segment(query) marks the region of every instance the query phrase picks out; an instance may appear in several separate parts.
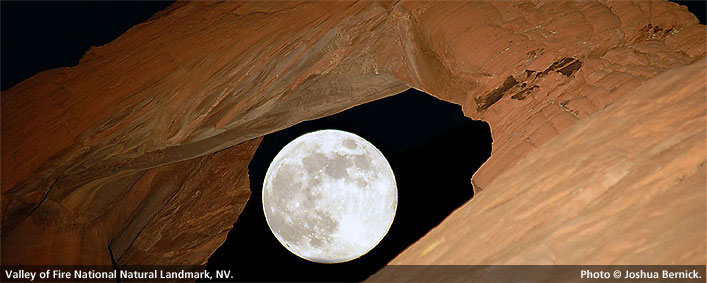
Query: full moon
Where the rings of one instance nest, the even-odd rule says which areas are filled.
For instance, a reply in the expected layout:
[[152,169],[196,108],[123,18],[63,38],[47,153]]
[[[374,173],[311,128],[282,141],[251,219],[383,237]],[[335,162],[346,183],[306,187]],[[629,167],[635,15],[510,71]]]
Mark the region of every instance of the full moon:
[[322,130],[303,135],[290,142],[278,153],[268,168],[263,185],[263,206],[265,217],[271,231],[283,246],[296,255],[307,260],[322,263],[338,263],[353,260],[365,254],[375,247],[387,233],[393,221],[397,206],[397,189],[393,171],[382,153],[368,141],[354,134],[337,130]]

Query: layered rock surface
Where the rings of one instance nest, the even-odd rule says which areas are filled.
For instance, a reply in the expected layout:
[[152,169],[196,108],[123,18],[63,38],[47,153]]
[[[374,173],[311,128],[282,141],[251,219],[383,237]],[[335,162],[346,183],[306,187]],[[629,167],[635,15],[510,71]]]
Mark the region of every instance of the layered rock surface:
[[[390,265],[476,265],[499,264],[521,265],[530,264],[610,265],[635,264],[664,265],[685,264],[704,265],[706,261],[707,218],[705,181],[707,177],[705,166],[707,151],[707,59],[694,64],[669,71],[647,82],[616,101],[612,105],[577,123],[527,156],[511,169],[501,174],[478,196],[455,211],[442,223],[392,261]],[[374,281],[438,281],[440,275],[428,270],[410,269],[400,272],[394,268],[385,268],[370,279]],[[446,278],[453,281],[463,278]],[[567,280],[577,277],[574,273]]]
[[90,192],[75,192],[59,200],[47,198],[35,211],[9,233],[3,236],[3,264],[69,264],[110,265],[114,262],[120,265],[158,264],[171,265],[203,265],[208,258],[225,240],[228,232],[244,208],[250,194],[248,175],[248,164],[260,141],[259,137],[222,151],[193,159],[154,168],[141,172],[109,180]]
[[[104,46],[90,49],[77,66],[43,72],[2,93],[2,263],[110,263],[109,246],[118,264],[169,264],[202,263],[220,243],[247,199],[247,165],[261,136],[305,120],[318,118],[413,87],[462,106],[468,117],[489,121],[494,140],[492,157],[473,178],[475,187],[504,195],[522,194],[522,186],[503,177],[539,159],[540,148],[559,133],[584,137],[575,122],[618,113],[598,112],[661,73],[691,64],[705,55],[705,29],[685,8],[673,3],[640,1],[594,2],[538,1],[530,2],[480,1],[476,2],[224,2],[178,2]],[[582,186],[569,180],[591,181],[578,160],[555,158],[554,163],[541,163],[532,170],[567,168],[557,179],[568,182],[549,191],[541,203],[526,203],[528,221],[518,227],[532,227],[546,218],[530,216],[553,203],[561,205],[564,197]],[[630,157],[651,159],[653,155],[634,149],[629,141],[613,148],[620,164]],[[685,162],[685,176],[704,194],[704,167],[693,167],[693,159]],[[704,235],[696,235],[681,245],[665,245],[654,248],[670,255],[681,253],[696,239],[704,246]],[[691,191],[690,196],[670,195],[677,202],[685,202],[704,211],[706,201]],[[613,191],[624,206],[651,199],[630,199],[632,185]],[[468,224],[474,215],[455,213],[439,227]],[[618,115],[627,121],[607,130],[640,129],[640,119]],[[601,172],[626,171],[631,165],[589,163]],[[592,255],[561,256],[557,263],[592,261]],[[634,236],[661,237],[660,225],[635,232]],[[691,91],[651,93],[665,102]],[[704,109],[694,103],[691,114],[684,119],[704,120]],[[577,151],[588,143],[564,144],[555,140],[554,150],[565,145]],[[588,221],[599,215],[577,211],[577,222]],[[685,130],[660,124],[661,136]],[[413,255],[408,262],[434,262],[432,256]],[[607,243],[602,252],[619,251],[622,243]],[[505,261],[490,250],[484,262]],[[655,177],[666,183],[676,172],[660,173]],[[487,227],[490,235],[508,230],[498,225]],[[702,80],[691,85],[692,94],[706,83]],[[687,211],[681,209],[664,212],[676,217]],[[612,181],[592,185],[608,190]],[[506,262],[524,263],[523,258],[505,258]],[[521,240],[513,249],[538,249],[523,245]],[[625,263],[643,263],[642,259],[629,257]],[[563,230],[555,226],[546,226],[546,233]],[[184,230],[179,238],[164,231]],[[484,191],[470,203],[489,197]],[[204,197],[223,194],[230,196],[224,199]],[[705,230],[705,220],[692,228]],[[520,217],[499,212],[495,217]],[[419,244],[405,254],[416,254]]]

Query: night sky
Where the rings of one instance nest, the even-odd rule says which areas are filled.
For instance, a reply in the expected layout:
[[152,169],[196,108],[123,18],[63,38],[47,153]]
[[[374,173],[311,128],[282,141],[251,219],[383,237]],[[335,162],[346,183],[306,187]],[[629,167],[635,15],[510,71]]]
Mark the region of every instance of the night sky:
[[5,90],[41,71],[50,69],[77,65],[83,54],[92,46],[99,46],[109,43],[133,26],[145,21],[156,12],[170,5],[172,1],[150,2],[113,2],[105,1],[97,2],[83,1],[77,2],[1,1],[0,5],[1,67],[1,89]]
[[[369,276],[444,219],[449,213],[472,197],[471,176],[489,156],[491,147],[490,131],[486,123],[465,118],[459,106],[444,102],[416,90],[409,90],[401,94],[353,108],[330,117],[301,123],[296,126],[265,136],[249,167],[252,196],[226,242],[209,260],[208,269],[232,269],[238,280],[253,281],[360,281]],[[299,135],[320,129],[338,129],[355,133],[375,145],[388,159],[396,176],[399,201],[395,220],[387,236],[370,253],[348,263],[336,264],[321,264],[309,262],[290,253],[272,235],[263,216],[261,198],[261,186],[269,163],[282,147]],[[84,52],[91,46],[103,45],[113,40],[132,26],[144,21],[156,12],[168,6],[172,2],[12,2],[2,1],[1,6],[1,89],[4,90],[43,70],[76,65]],[[704,25],[705,1],[677,1],[691,9]]]
[[[491,145],[490,129],[486,123],[469,119],[463,116],[460,106],[445,102],[417,90],[409,90],[401,94],[359,106],[329,117],[301,123],[264,137],[249,166],[249,171],[252,195],[224,245],[216,251],[207,265],[208,269],[230,269],[238,275],[237,279],[247,281],[360,281],[365,279],[438,224],[455,209],[470,199],[474,193],[469,178],[490,155]],[[300,135],[322,129],[337,129],[355,133],[372,143],[384,154],[394,171],[398,189],[398,205],[395,219],[386,237],[372,251],[360,258],[347,263],[333,264],[323,264],[306,261],[292,254],[280,244],[268,228],[262,209],[262,186],[264,177],[270,163],[278,152],[288,143]]]

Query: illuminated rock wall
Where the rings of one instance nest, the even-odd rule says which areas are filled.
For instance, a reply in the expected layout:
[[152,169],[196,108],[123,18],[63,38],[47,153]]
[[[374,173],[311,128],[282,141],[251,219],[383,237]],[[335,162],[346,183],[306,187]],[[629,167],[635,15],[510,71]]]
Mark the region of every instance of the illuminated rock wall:
[[[704,187],[704,152],[695,151],[704,136],[704,77],[698,77],[705,51],[705,28],[684,8],[669,2],[628,1],[583,3],[559,1],[489,2],[281,2],[178,2],[104,46],[89,49],[78,66],[45,71],[2,93],[2,263],[110,263],[109,246],[118,264],[166,264],[203,263],[224,238],[248,197],[247,165],[261,136],[306,120],[325,116],[414,87],[461,106],[468,117],[489,121],[494,139],[492,156],[472,180],[480,194],[393,262],[422,263],[466,263],[464,250],[457,248],[458,256],[446,254],[445,247],[464,246],[457,242],[514,232],[505,239],[522,236],[523,230],[552,220],[557,216],[544,210],[560,209],[569,199],[609,211],[572,210],[575,225],[596,225],[592,220],[600,216],[637,229],[624,230],[624,238],[675,239],[658,224],[639,228],[630,222],[644,219],[656,210],[642,209],[619,217],[610,210],[667,197],[664,219],[687,219],[687,227],[699,234],[679,239],[682,244],[654,246],[666,263],[697,260],[676,254],[704,253]],[[543,237],[572,230],[564,226],[544,226],[540,234],[512,244],[507,251],[518,254],[504,257],[495,249],[476,250],[475,263],[594,263],[594,255],[566,255],[570,249]],[[653,134],[638,117],[658,119],[611,104],[671,102],[677,98],[681,107],[658,105],[644,111],[666,111],[691,127],[673,127],[665,120],[658,121]],[[594,133],[585,131],[604,121],[602,146],[609,147],[613,138],[628,139],[608,148],[613,158],[604,163],[583,160],[600,154],[588,148],[593,140],[566,141],[572,137],[591,138]],[[488,210],[498,205],[508,205],[532,187],[542,191],[538,202],[524,202],[514,209]],[[625,243],[609,241],[613,234],[596,233],[591,236],[608,241],[593,254],[619,253]],[[693,183],[666,196],[660,184],[677,176]],[[477,219],[518,220],[516,229],[498,225],[469,224]],[[693,75],[686,89],[665,78],[677,72]],[[689,160],[654,157],[667,149],[693,154]],[[461,227],[484,227],[458,236],[439,234]],[[630,158],[653,160],[666,166],[641,167]],[[574,247],[595,246],[579,233]],[[641,257],[613,258],[621,263],[644,263]],[[594,206],[610,191],[614,205]],[[637,197],[634,191],[648,187],[657,193]],[[642,187],[620,183],[623,179],[646,182]],[[632,131],[647,143],[632,144]],[[537,180],[538,172],[557,173]],[[212,194],[227,194],[225,199],[205,197]],[[684,139],[690,140],[688,148],[678,147]],[[183,229],[179,237],[165,232]],[[562,151],[573,158],[556,157]]]

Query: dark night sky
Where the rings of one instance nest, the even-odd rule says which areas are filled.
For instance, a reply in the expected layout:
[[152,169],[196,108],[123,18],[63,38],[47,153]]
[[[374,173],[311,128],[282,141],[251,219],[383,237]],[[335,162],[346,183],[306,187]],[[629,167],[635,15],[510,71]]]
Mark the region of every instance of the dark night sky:
[[133,26],[146,20],[156,12],[170,5],[172,1],[150,2],[111,2],[107,1],[95,2],[84,1],[78,2],[64,2],[2,1],[0,9],[1,45],[1,89],[4,90],[41,71],[60,67],[75,66],[89,46],[99,46],[109,43]]
[[[455,209],[472,197],[471,176],[490,155],[491,145],[490,131],[486,123],[465,118],[459,106],[442,101],[415,90],[409,90],[404,93],[356,107],[333,116],[302,123],[266,136],[254,156],[249,167],[252,195],[227,241],[210,259],[207,269],[230,269],[238,275],[237,279],[247,281],[362,281],[439,223]],[[385,155],[394,171],[398,188],[398,206],[395,219],[387,235],[376,248],[362,257],[350,262],[338,264],[323,264],[308,262],[292,254],[279,244],[268,228],[262,209],[261,195],[263,179],[270,162],[286,144],[300,135],[322,129],[337,129],[352,132],[371,142]],[[277,270],[273,272],[263,272],[263,268]]]
[[[249,167],[250,171],[252,196],[225,244],[212,256],[207,267],[211,269],[226,267],[233,270],[239,280],[256,281],[300,280],[309,281],[358,281],[363,280],[436,225],[454,209],[473,196],[469,178],[490,154],[491,141],[488,124],[463,117],[459,106],[443,102],[418,91],[410,90],[405,93],[360,106],[327,118],[301,123],[293,127],[265,136]],[[319,264],[306,261],[289,253],[270,232],[263,216],[260,191],[264,175],[270,161],[285,144],[303,133],[326,128],[346,130],[365,138],[379,148],[389,161],[396,175],[399,193],[399,203],[396,218],[389,233],[378,246],[368,254],[356,260],[341,264]],[[41,71],[53,68],[76,65],[84,52],[91,46],[103,45],[113,40],[132,26],[145,20],[172,2],[12,2],[2,1],[1,6],[1,89],[4,90]],[[687,1],[680,4],[687,4],[704,24],[705,1]]]

